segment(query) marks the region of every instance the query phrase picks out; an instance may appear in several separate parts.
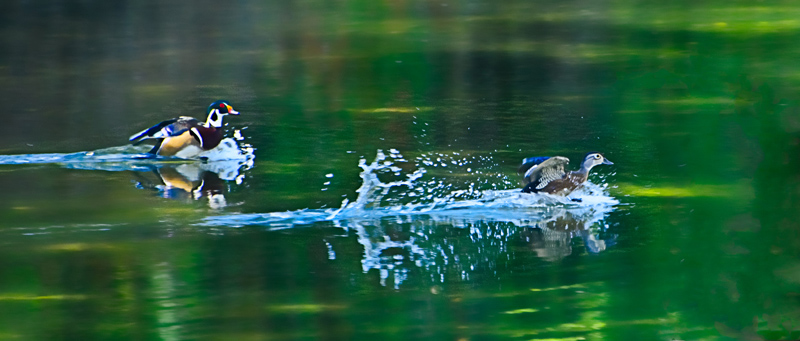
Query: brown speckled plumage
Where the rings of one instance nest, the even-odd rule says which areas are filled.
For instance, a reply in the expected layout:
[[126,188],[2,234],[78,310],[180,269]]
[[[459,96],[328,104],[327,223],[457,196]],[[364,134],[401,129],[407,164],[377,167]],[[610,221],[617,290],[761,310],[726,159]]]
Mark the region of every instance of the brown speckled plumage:
[[588,175],[592,167],[601,164],[614,164],[599,153],[589,153],[585,157],[579,170],[575,171],[566,172],[565,167],[569,162],[568,158],[560,156],[556,156],[548,158],[538,158],[534,161],[526,162],[534,158],[524,160],[523,164],[520,168],[520,172],[524,172],[523,182],[525,186],[522,192],[531,193],[536,193],[540,192],[557,195],[567,195],[580,187],[588,179]]

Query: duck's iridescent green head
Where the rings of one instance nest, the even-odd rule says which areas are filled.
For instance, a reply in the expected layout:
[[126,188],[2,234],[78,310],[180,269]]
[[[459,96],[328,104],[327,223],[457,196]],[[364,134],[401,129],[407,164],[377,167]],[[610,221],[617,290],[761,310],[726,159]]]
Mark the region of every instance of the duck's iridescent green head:
[[209,106],[208,110],[208,114],[210,114],[216,110],[218,110],[218,113],[222,115],[237,115],[240,113],[234,110],[228,101],[224,100],[219,100],[214,102]]

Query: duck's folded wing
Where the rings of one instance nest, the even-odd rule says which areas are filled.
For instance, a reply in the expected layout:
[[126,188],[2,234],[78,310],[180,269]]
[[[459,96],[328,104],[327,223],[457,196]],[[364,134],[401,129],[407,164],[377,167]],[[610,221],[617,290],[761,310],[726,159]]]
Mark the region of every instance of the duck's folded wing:
[[151,127],[133,135],[128,140],[135,143],[145,139],[156,138],[163,138],[180,135],[192,127],[198,125],[199,123],[196,119],[189,117],[181,117],[161,122]]
[[554,180],[563,178],[566,174],[565,167],[569,162],[569,158],[558,156],[551,157],[532,167],[526,172],[524,180],[526,184],[531,184],[525,187],[531,187],[537,190],[540,190]]

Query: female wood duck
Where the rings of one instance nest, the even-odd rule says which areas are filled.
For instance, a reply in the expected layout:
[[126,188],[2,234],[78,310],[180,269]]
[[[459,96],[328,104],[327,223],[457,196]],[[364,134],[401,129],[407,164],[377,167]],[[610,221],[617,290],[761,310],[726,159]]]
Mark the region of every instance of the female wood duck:
[[567,172],[563,169],[569,162],[568,158],[560,156],[548,157],[535,157],[524,159],[518,171],[520,173],[524,172],[524,177],[523,181],[525,185],[522,192],[529,193],[533,193],[542,192],[550,194],[566,196],[574,190],[580,187],[587,179],[590,171],[594,166],[603,164],[612,165],[613,163],[607,159],[602,154],[595,152],[591,152],[586,155],[579,170]]
[[207,119],[205,123],[191,117],[183,116],[162,122],[131,136],[129,140],[135,145],[150,139],[156,139],[156,145],[148,153],[165,156],[174,156],[182,158],[190,158],[196,156],[202,152],[215,148],[223,140],[222,119],[224,115],[239,115],[226,100],[214,101],[209,107]]

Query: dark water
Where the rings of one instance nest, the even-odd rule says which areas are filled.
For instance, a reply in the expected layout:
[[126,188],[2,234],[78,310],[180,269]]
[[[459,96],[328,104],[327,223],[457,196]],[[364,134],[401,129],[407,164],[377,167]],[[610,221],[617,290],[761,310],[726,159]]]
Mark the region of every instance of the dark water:
[[[212,1],[7,1],[0,3],[0,102],[3,108],[0,147],[0,339],[260,339],[777,340],[800,339],[799,177],[800,135],[800,7],[789,1],[596,2],[486,1],[243,1],[229,3]],[[128,135],[175,115],[202,117],[208,103],[227,98],[242,115],[227,118],[230,145],[207,162],[140,158],[147,148],[125,146]],[[517,162],[531,155],[564,155],[576,163],[587,151],[601,151],[616,164],[596,168],[587,187],[574,195],[583,203],[518,194]]]

